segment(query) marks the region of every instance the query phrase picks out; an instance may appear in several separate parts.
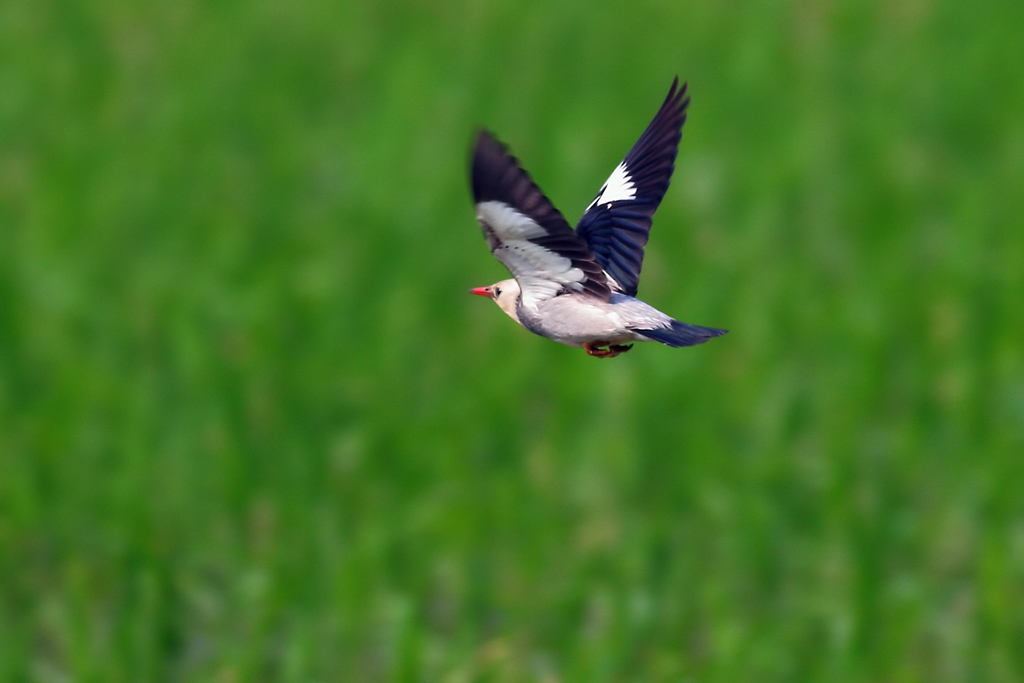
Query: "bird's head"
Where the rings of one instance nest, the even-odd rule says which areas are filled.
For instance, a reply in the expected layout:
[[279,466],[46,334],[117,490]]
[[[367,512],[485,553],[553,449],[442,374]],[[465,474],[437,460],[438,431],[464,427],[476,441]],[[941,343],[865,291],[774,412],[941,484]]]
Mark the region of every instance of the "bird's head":
[[470,290],[470,293],[491,298],[505,313],[518,322],[519,320],[516,310],[516,302],[520,294],[520,287],[517,281],[513,278],[499,282],[487,287],[478,287]]

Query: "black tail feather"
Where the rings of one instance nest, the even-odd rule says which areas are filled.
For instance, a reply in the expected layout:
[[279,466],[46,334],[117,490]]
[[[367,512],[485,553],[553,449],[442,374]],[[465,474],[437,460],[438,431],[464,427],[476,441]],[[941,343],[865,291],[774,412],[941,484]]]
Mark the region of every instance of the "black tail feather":
[[701,344],[712,338],[726,334],[727,330],[699,326],[672,320],[670,327],[651,329],[639,329],[634,332],[650,340],[659,342],[671,347],[683,347]]

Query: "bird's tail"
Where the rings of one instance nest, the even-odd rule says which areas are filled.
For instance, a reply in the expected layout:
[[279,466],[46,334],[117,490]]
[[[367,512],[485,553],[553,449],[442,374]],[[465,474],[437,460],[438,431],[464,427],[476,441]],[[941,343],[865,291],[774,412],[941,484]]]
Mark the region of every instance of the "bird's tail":
[[659,342],[671,347],[683,347],[701,344],[712,338],[726,334],[727,330],[699,326],[672,320],[669,327],[650,329],[635,329],[635,333],[649,340]]

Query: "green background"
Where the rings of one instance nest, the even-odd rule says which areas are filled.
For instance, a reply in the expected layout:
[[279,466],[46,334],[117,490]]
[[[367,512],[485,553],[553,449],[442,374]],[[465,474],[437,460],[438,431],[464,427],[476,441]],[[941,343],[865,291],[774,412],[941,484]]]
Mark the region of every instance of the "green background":
[[[1024,3],[940,0],[650,3],[253,1],[9,0],[0,4],[0,679],[14,681],[1022,681],[1024,674]],[[688,350],[649,344],[604,362],[529,334],[466,289],[507,277],[482,240],[467,193],[466,164],[473,127],[484,124],[505,140],[572,223],[657,110],[675,74],[689,81],[693,99],[672,187],[657,214],[639,295],[684,321],[731,329],[730,335]]]

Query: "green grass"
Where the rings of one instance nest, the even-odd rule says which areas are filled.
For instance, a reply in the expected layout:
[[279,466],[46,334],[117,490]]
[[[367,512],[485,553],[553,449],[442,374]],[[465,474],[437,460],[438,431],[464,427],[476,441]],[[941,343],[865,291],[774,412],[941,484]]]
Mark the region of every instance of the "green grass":
[[[1024,678],[1024,376],[1024,7],[1018,2],[652,3],[634,7],[588,3],[172,2],[0,3],[0,679],[14,681],[1016,681]],[[731,329],[730,335],[693,350],[646,345],[610,362],[529,335],[467,289],[507,277],[482,240],[469,201],[465,167],[473,126],[486,125],[504,139],[572,222],[655,112],[676,72],[690,82],[693,100],[673,184],[657,216],[640,289],[646,301],[688,322]]]

